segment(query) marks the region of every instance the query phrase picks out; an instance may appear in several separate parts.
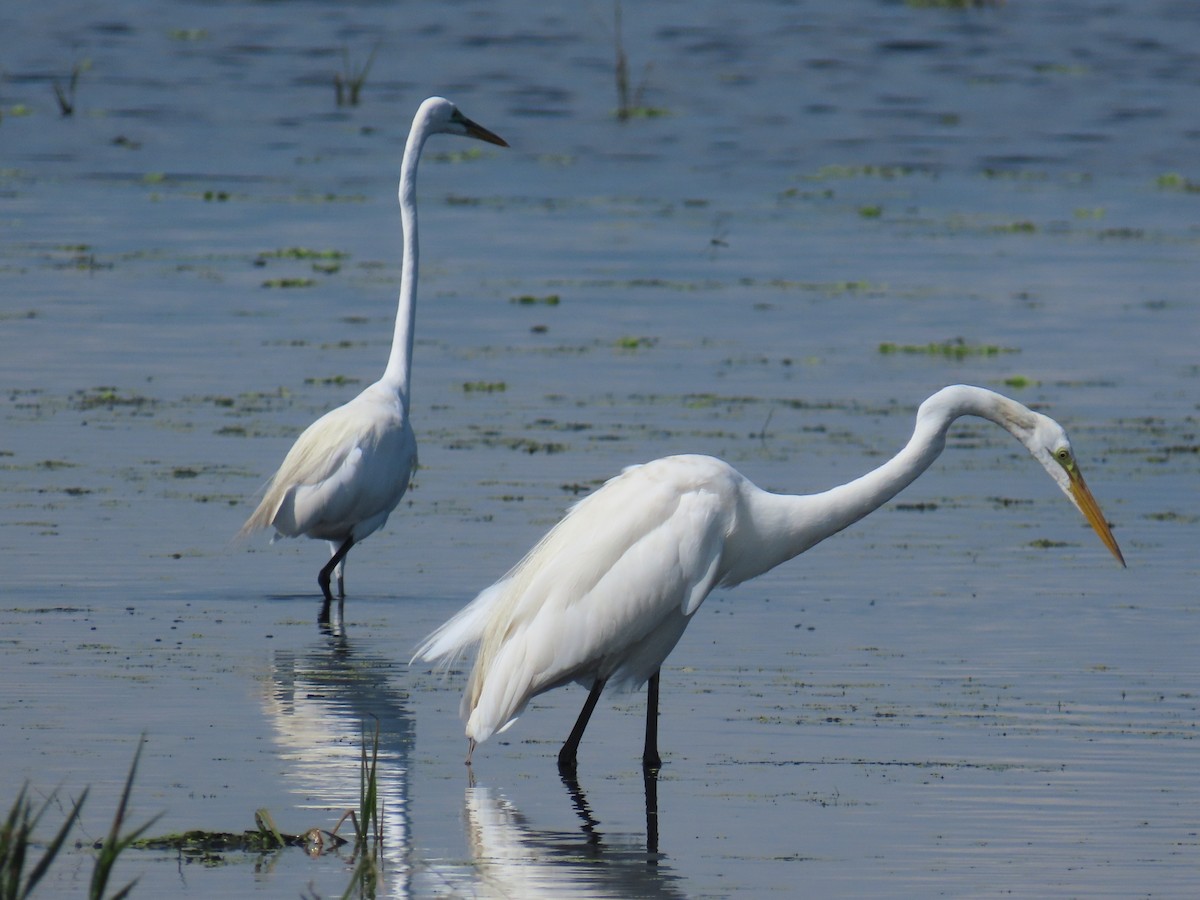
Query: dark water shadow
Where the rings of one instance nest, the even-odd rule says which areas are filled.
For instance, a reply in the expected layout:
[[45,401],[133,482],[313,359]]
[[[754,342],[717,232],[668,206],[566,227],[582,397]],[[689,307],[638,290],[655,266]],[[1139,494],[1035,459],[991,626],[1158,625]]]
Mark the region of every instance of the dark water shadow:
[[314,609],[319,609],[322,604],[322,599],[319,591],[290,593],[273,593],[265,595],[264,599],[269,602],[276,602],[299,603],[310,602]]
[[581,823],[577,831],[538,828],[495,787],[468,786],[464,802],[467,840],[479,879],[502,896],[539,897],[578,897],[623,896],[674,898],[686,896],[680,879],[658,851],[657,778],[653,775],[646,775],[646,836],[605,831],[591,809],[585,792],[575,778],[562,776],[569,800]]
[[272,725],[280,759],[285,763],[284,779],[304,807],[340,814],[358,807],[363,740],[372,741],[377,722],[379,738],[376,774],[382,814],[385,878],[390,885],[386,892],[405,895],[412,876],[412,843],[409,795],[411,757],[416,740],[415,722],[406,692],[393,686],[394,677],[403,669],[397,661],[365,652],[339,628],[327,630],[306,650],[279,650],[273,654],[269,682],[264,689],[263,706]]

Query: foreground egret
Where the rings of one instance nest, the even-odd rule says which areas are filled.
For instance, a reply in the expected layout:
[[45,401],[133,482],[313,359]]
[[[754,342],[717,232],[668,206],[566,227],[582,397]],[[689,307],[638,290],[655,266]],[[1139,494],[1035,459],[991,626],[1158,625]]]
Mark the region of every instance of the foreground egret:
[[467,118],[449,101],[435,96],[424,101],[414,117],[403,156],[399,186],[403,247],[401,284],[391,349],[384,375],[349,402],[323,415],[301,434],[270,481],[260,504],[241,529],[241,535],[273,525],[277,536],[293,537],[302,535],[330,542],[331,557],[317,576],[324,598],[320,621],[328,621],[332,595],[329,582],[336,569],[339,597],[344,597],[344,560],[351,547],[381,527],[406,491],[417,462],[416,439],[409,420],[411,371],[418,264],[416,197],[416,170],[427,137],[440,133],[466,136],[507,147],[506,141]]
[[511,726],[534,696],[574,681],[591,689],[586,703],[557,760],[561,771],[574,772],[579,741],[605,684],[634,687],[649,682],[643,766],[658,768],[657,729],[659,670],[699,606],[714,587],[737,585],[794,557],[874,511],[915,480],[942,452],[950,424],[967,414],[990,420],[1014,435],[1054,479],[1123,566],[1122,554],[1078,467],[1067,434],[1057,422],[999,394],[977,387],[954,385],[937,392],[920,405],[910,442],[888,462],[848,483],[814,495],[781,495],[760,489],[722,460],[700,455],[671,456],[628,468],[580,502],[511,570],[425,640],[413,658],[449,664],[471,645],[479,647],[461,707],[469,740],[468,764],[476,745]]

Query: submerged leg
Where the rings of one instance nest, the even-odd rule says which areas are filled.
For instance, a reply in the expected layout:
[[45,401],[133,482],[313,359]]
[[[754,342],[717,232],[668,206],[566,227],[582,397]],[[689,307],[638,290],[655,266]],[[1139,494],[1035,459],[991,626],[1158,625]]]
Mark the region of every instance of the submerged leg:
[[[345,598],[344,579],[344,572],[346,564],[344,553],[342,558],[332,572],[331,582],[336,579],[337,593],[338,600]],[[331,557],[338,552],[339,546],[337,543],[330,541],[329,543]]]
[[592,713],[598,701],[605,684],[605,679],[598,679],[593,685],[587,699],[571,732],[558,755],[558,766],[560,773],[575,773],[577,766],[577,749]]
[[647,685],[647,711],[643,760],[643,770],[658,770],[661,766],[661,759],[657,746],[657,733],[659,698],[659,686],[660,672],[656,671],[649,679]]
[[643,773],[646,809],[647,863],[651,865],[657,865],[659,844],[658,818],[657,780],[659,773],[657,769],[644,768]]

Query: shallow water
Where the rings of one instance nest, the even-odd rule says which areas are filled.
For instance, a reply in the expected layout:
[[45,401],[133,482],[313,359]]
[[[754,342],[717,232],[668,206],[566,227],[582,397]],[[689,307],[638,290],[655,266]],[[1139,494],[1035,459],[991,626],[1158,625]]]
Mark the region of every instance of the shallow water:
[[[616,122],[610,5],[547,13],[535,4],[462,3],[397,10],[375,4],[46,3],[0,12],[0,384],[0,536],[5,592],[0,604],[0,798],[25,782],[72,797],[91,784],[81,838],[104,834],[140,734],[148,736],[134,791],[134,823],[163,812],[154,830],[245,830],[264,806],[285,832],[332,826],[357,799],[360,727],[380,721],[389,896],[597,896],[858,895],[1191,896],[1200,873],[1197,783],[1197,299],[1200,202],[1195,104],[1199,15],[1191,3],[1006,5],[966,12],[878,2],[629,5],[623,23],[632,79],[661,117]],[[955,380],[996,387],[1063,420],[1131,566],[1123,572],[1018,446],[985,424],[958,423],[942,461],[895,502],[786,567],[708,600],[664,670],[657,819],[649,819],[639,760],[642,697],[605,699],[581,750],[579,786],[561,784],[552,759],[583,698],[578,688],[541,697],[512,730],[480,748],[469,786],[457,709],[462,673],[442,680],[405,663],[418,640],[514,562],[575,497],[628,464],[675,452],[713,452],[772,490],[807,491],[850,479],[901,446],[921,398]],[[231,542],[258,489],[302,426],[376,377],[386,356],[398,274],[394,178],[412,110],[438,92],[513,144],[508,152],[435,137],[421,169],[422,263],[413,412],[423,465],[400,511],[348,560],[345,631],[323,635],[315,624],[320,543]],[[169,853],[129,853],[117,876],[142,877],[134,896],[342,894],[352,863],[345,853],[310,858],[300,850],[188,864]],[[335,108],[332,75],[379,45],[359,107]],[[43,895],[81,895],[92,865],[82,849],[63,859]],[[72,118],[59,117],[51,84],[84,60]],[[879,351],[963,341],[967,355]],[[345,254],[313,261],[277,253],[295,247]],[[313,279],[308,287],[264,287],[274,279]]]

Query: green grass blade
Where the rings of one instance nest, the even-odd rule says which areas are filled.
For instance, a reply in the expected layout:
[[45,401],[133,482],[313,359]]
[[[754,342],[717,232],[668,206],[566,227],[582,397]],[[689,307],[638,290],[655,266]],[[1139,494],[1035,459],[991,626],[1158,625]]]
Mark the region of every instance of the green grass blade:
[[[70,831],[81,814],[82,807],[87,798],[89,789],[85,788],[78,800],[74,802],[73,806],[65,821],[48,846],[45,853],[30,873],[28,877],[24,891],[26,897],[44,876],[61,849]],[[35,819],[39,819],[54,797],[53,793]]]

